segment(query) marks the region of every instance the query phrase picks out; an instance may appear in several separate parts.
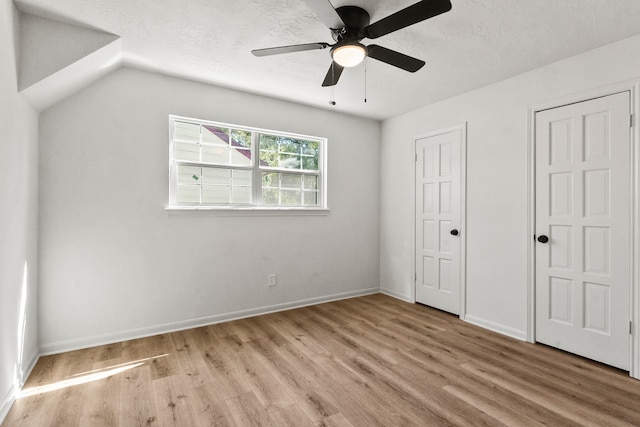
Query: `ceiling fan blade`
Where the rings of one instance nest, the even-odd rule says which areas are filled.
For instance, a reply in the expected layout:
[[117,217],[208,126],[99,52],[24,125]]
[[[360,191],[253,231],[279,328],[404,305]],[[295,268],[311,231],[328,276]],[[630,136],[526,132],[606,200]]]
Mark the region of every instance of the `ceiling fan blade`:
[[323,87],[332,86],[336,85],[344,68],[338,64],[333,61],[322,84]]
[[370,39],[374,39],[430,18],[449,11],[452,7],[450,0],[423,0],[384,18],[364,28],[363,31],[364,36]]
[[319,42],[317,43],[313,43],[294,45],[285,46],[251,50],[252,54],[259,57],[266,56],[289,53],[303,51],[311,50],[324,49],[330,46],[328,43]]
[[368,51],[368,56],[375,59],[410,72],[416,72],[425,65],[424,61],[409,56],[396,51],[379,46],[374,44],[367,47]]
[[312,9],[319,19],[330,29],[340,29],[345,27],[344,23],[332,5],[329,0],[304,0],[310,9]]

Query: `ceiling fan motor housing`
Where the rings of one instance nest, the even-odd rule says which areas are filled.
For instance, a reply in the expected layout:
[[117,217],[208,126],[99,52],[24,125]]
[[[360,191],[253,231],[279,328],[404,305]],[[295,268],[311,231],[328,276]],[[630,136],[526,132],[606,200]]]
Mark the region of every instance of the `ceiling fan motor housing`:
[[363,29],[369,25],[370,21],[370,14],[365,10],[356,6],[344,6],[336,8],[336,11],[344,23],[345,27],[340,29],[332,29],[332,35],[336,43],[331,49],[331,53],[333,60],[343,67],[349,67],[357,65],[368,55],[368,48],[359,42],[364,38]]
[[342,40],[359,41],[364,38],[363,29],[370,24],[370,14],[365,10],[356,6],[344,6],[336,8],[336,11],[346,26],[341,29],[333,29],[334,38],[337,42],[341,42]]

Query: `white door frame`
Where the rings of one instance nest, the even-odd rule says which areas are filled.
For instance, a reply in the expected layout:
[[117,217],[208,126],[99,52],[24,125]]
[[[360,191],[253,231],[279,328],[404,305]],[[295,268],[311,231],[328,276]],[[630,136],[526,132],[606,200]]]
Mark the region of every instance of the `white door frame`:
[[[443,134],[458,130],[461,132],[460,151],[460,192],[461,196],[460,205],[460,233],[459,237],[460,241],[460,261],[459,265],[460,271],[460,303],[459,318],[464,320],[466,315],[466,236],[467,232],[466,223],[466,157],[467,135],[467,121],[460,124],[419,134],[414,137],[413,146],[413,157],[417,153],[416,148],[418,140]],[[417,241],[416,232],[416,174],[418,173],[416,165],[415,157],[413,162],[412,203],[412,251],[413,255],[412,260],[412,270],[411,277],[414,278],[411,288],[411,302],[416,303],[416,245]]]
[[532,105],[528,107],[528,132],[527,167],[528,182],[527,255],[527,295],[528,299],[527,328],[527,341],[535,343],[535,243],[534,239],[535,229],[535,121],[537,112],[570,104],[577,103],[626,91],[630,92],[630,109],[633,119],[631,131],[631,192],[630,196],[631,204],[631,219],[630,228],[632,241],[631,246],[631,294],[629,300],[632,325],[630,339],[630,376],[640,379],[640,336],[638,328],[640,324],[640,219],[640,151],[637,146],[640,139],[640,128],[637,116],[640,109],[640,79],[637,79],[559,98]]

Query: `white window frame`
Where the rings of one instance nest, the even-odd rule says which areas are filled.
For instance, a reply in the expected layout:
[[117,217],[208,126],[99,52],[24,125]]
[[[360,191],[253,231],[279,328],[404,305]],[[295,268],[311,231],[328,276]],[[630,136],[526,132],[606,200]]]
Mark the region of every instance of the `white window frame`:
[[[327,138],[318,137],[253,127],[172,115],[169,115],[169,202],[165,209],[170,213],[201,212],[218,213],[229,213],[236,214],[240,213],[277,214],[326,214],[330,211],[327,206]],[[177,161],[174,157],[174,134],[176,121],[233,129],[251,132],[251,155],[252,162],[250,166],[246,166],[215,164],[197,161]],[[212,166],[234,170],[252,170],[252,187],[251,204],[226,204],[176,203],[178,181],[177,170],[178,165],[205,166]],[[318,142],[319,146],[318,172],[274,167],[261,167],[258,140],[260,134],[279,136]],[[264,171],[302,175],[309,175],[318,176],[318,204],[313,206],[284,206],[262,205],[262,175]]]

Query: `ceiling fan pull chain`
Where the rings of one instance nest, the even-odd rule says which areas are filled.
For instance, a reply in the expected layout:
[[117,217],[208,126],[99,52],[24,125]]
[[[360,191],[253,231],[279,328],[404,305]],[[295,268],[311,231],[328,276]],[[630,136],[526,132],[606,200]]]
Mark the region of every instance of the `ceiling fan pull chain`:
[[368,64],[367,58],[365,58],[364,65],[364,103],[367,103],[367,62]]
[[[330,99],[329,104],[333,106],[336,106],[334,89],[335,85],[332,85],[330,89]],[[335,74],[334,76],[335,68],[334,64],[333,62],[330,69],[331,71],[331,80],[335,82]]]

